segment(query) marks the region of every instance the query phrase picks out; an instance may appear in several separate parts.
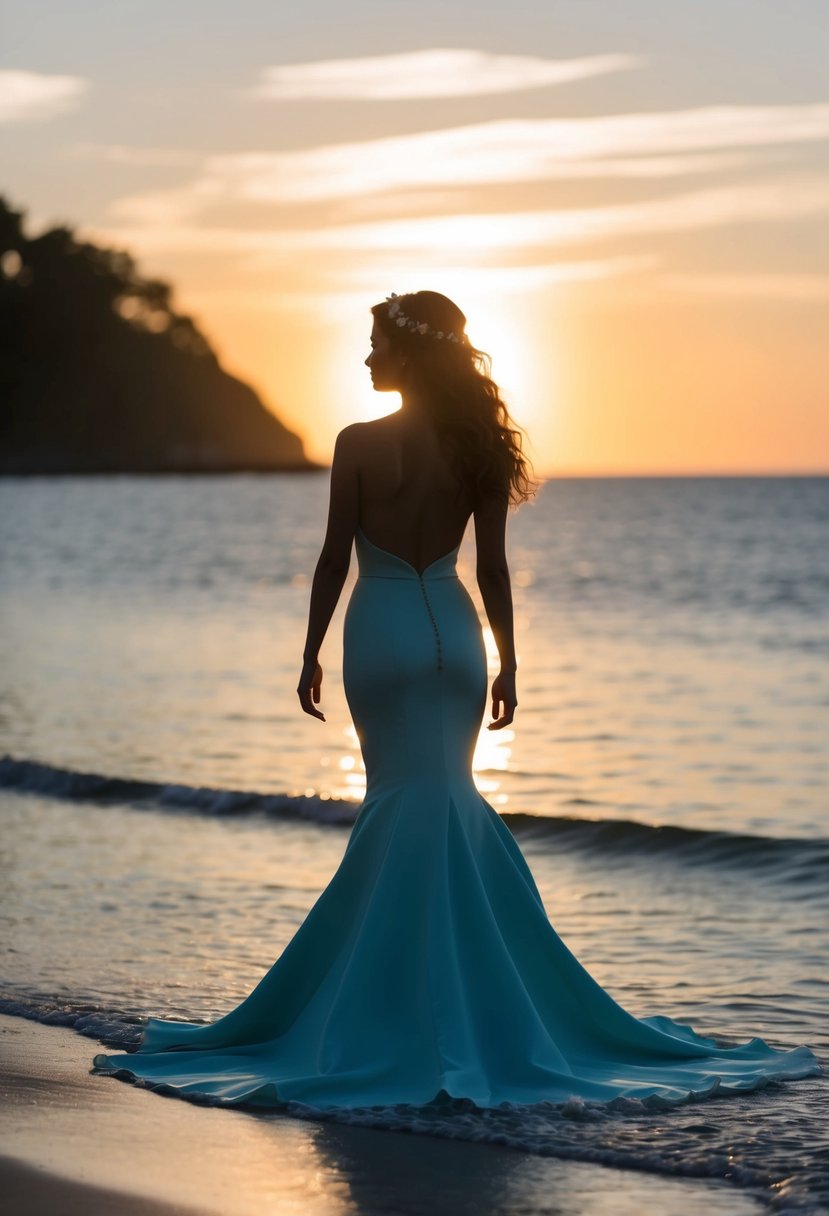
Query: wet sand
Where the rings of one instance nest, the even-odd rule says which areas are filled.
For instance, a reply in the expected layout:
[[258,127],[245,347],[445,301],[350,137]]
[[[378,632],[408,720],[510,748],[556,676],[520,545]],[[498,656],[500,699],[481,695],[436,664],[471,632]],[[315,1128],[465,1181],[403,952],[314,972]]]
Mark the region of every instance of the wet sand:
[[668,1179],[638,1172],[535,1156],[507,1148],[294,1119],[283,1115],[210,1108],[156,1094],[110,1077],[89,1074],[96,1042],[67,1029],[0,1015],[0,1153],[0,1188],[10,1212],[23,1216],[59,1211],[62,1216],[261,1216],[262,1211],[288,1216],[386,1216],[391,1212],[415,1216],[458,1216],[520,1212],[526,1216],[661,1216],[667,1209],[691,1216],[717,1211],[718,1216],[760,1216],[766,1205],[722,1182]]

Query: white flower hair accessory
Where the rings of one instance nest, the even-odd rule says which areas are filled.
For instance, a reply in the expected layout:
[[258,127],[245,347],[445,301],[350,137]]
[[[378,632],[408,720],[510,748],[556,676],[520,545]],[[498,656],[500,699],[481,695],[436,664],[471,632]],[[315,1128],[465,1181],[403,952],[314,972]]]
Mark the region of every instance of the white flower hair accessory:
[[438,340],[446,340],[456,344],[461,340],[452,332],[437,331],[425,322],[419,322],[409,317],[402,311],[397,293],[392,293],[386,298],[389,303],[388,314],[389,318],[395,320],[397,326],[401,328],[405,326],[408,330],[426,336],[430,336]]

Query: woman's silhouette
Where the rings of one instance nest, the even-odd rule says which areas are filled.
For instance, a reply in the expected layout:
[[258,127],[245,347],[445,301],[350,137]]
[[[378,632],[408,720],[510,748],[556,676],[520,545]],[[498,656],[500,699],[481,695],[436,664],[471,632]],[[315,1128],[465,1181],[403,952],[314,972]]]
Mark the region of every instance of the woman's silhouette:
[[425,291],[374,306],[370,353],[366,359],[375,391],[400,391],[402,409],[376,421],[348,426],[338,436],[332,468],[328,528],[313,582],[307,639],[298,690],[303,710],[317,717],[322,675],[317,655],[346,578],[357,530],[419,570],[459,547],[470,517],[474,513],[477,554],[477,579],[502,666],[492,688],[494,730],[512,722],[516,704],[512,597],[505,548],[505,531],[508,503],[529,497],[530,477],[519,434],[488,373],[486,356],[471,346],[464,332],[465,316],[446,296]]
[[474,515],[478,582],[502,663],[492,687],[493,730],[514,720],[516,667],[505,531],[508,504],[526,498],[531,486],[519,436],[488,373],[486,357],[467,341],[463,313],[442,294],[422,292],[391,298],[373,308],[372,350],[366,361],[377,391],[401,391],[400,412],[343,430],[336,442],[327,533],[313,582],[305,654],[298,692],[303,710],[321,719],[319,650],[347,575],[353,543],[360,568],[344,621],[343,679],[366,767],[366,793],[339,868],[280,957],[242,1004],[210,1026],[149,1019],[137,1053],[94,1057],[100,1071],[118,1071],[185,1096],[269,1106],[295,1100],[317,1107],[350,1107],[470,1099],[480,1106],[638,1097],[673,1103],[698,1095],[754,1089],[770,1079],[811,1076],[821,1069],[808,1047],[779,1051],[757,1038],[730,1049],[663,1015],[638,1019],[619,1006],[577,961],[551,926],[527,863],[507,826],[475,788],[471,761],[486,706],[487,678],[481,623],[454,566],[468,518]]

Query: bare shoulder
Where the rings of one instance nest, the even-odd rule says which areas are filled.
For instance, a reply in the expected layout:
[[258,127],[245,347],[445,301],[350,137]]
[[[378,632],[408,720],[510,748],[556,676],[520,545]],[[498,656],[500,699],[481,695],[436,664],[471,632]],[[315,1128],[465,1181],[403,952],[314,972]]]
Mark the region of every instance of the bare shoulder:
[[391,415],[368,421],[355,422],[347,425],[338,433],[336,441],[336,448],[339,453],[352,455],[369,454],[376,449],[378,445],[389,432],[391,420],[395,415]]
[[336,439],[336,446],[340,449],[352,449],[359,444],[365,428],[366,424],[361,422],[355,422],[347,425],[338,432]]
[[365,445],[364,430],[364,424],[359,422],[347,425],[339,431],[336,437],[333,456],[335,468],[357,467]]

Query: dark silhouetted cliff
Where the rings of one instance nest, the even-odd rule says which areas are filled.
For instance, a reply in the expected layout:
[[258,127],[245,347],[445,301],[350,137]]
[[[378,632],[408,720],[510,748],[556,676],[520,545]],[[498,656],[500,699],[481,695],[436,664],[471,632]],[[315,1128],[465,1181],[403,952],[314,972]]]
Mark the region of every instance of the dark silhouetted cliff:
[[0,473],[173,472],[309,469],[319,467],[306,460],[300,438],[285,428],[248,385],[226,373],[190,318],[177,313],[171,305],[171,288],[162,281],[141,279],[129,254],[76,242],[70,228],[56,227],[31,240],[22,233],[23,213],[15,213],[0,196]]

